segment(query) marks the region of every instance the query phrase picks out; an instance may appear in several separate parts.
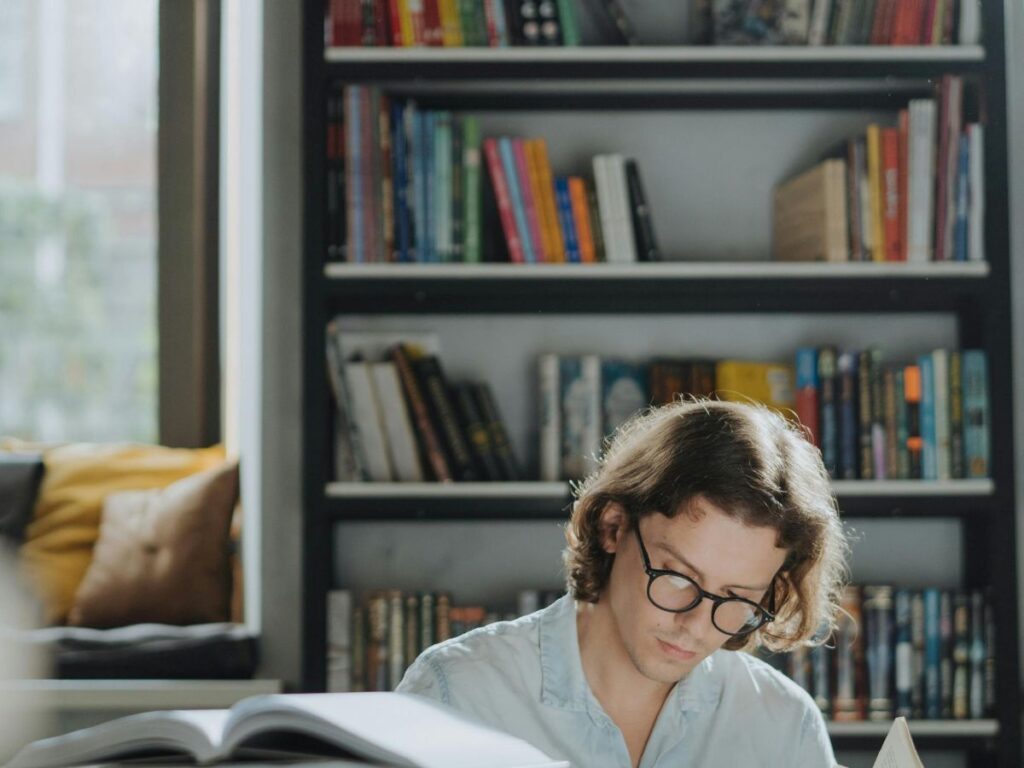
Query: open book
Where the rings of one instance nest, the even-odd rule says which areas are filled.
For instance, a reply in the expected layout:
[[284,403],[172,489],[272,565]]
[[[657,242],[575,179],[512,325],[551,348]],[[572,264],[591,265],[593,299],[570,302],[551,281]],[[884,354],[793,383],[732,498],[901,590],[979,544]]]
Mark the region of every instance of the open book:
[[907,722],[904,717],[897,717],[893,723],[884,741],[881,749],[874,763],[872,768],[924,768],[913,743]]
[[149,758],[190,759],[202,764],[239,760],[314,757],[331,759],[334,765],[370,765],[409,768],[568,768],[569,763],[552,760],[528,743],[476,723],[433,701],[410,695],[394,693],[260,695],[244,699],[229,710],[174,710],[133,715],[61,736],[35,741],[18,752],[6,768],[49,768],[59,766]]

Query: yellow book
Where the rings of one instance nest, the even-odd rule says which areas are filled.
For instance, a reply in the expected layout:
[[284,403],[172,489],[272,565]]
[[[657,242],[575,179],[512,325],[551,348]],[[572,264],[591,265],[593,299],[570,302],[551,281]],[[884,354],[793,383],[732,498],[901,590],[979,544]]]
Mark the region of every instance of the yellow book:
[[464,38],[456,0],[438,0],[438,8],[442,30],[443,47],[462,47],[464,43]]
[[551,261],[557,263],[564,263],[566,259],[565,247],[555,199],[553,174],[549,160],[546,141],[542,138],[532,140],[537,160],[541,189],[543,196],[543,207],[546,211],[545,219],[551,222],[550,233],[552,248],[548,251]]
[[413,47],[415,43],[414,29],[411,10],[409,4],[409,0],[397,0],[399,12],[399,22],[402,45],[404,47]]
[[881,142],[881,134],[880,127],[876,124],[868,125],[866,138],[870,211],[870,220],[872,239],[871,252],[873,261],[880,262],[886,262],[885,242],[883,220],[883,206]]
[[552,222],[543,184],[543,172],[540,166],[541,161],[537,148],[537,140],[527,139],[524,142],[524,151],[527,161],[530,185],[537,212],[542,243],[548,262],[558,262],[558,256],[553,238],[553,227],[558,222]]
[[746,361],[738,360],[724,360],[716,363],[716,393],[719,399],[726,401],[747,402],[754,400],[781,412],[789,418],[794,418],[795,398],[795,374],[793,365],[783,363]]

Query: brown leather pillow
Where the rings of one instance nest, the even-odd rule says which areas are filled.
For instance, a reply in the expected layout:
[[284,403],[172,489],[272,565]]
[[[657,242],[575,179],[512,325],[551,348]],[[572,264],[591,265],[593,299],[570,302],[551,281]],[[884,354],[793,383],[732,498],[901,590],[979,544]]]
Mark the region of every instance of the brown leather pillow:
[[219,467],[192,475],[161,489],[111,493],[105,498],[100,529],[91,564],[79,588],[68,619],[68,624],[101,628],[148,622],[182,624],[228,621],[229,617],[231,582],[229,562],[229,525],[238,494],[238,463],[231,462]]

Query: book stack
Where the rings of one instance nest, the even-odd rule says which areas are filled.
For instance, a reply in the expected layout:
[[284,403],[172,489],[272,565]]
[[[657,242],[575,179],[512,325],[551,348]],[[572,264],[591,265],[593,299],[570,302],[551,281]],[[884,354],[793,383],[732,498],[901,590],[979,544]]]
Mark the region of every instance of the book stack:
[[825,715],[837,721],[888,720],[895,715],[916,719],[977,719],[993,716],[995,704],[995,631],[992,606],[986,594],[980,590],[901,589],[886,585],[848,586],[841,603],[848,615],[842,616],[835,634],[827,643],[767,658],[811,694]]
[[760,0],[703,0],[695,3],[698,9],[698,28],[706,28],[711,34],[713,43],[720,45],[927,45],[977,44],[980,39],[980,0],[789,0],[785,2],[764,2]]
[[865,136],[850,139],[821,163],[776,187],[773,204],[773,259],[792,261],[866,261],[881,262],[984,261],[984,189],[983,126],[978,123],[963,124],[963,80],[958,76],[943,76],[937,99],[916,99],[900,112],[896,126],[869,125]]
[[561,590],[542,590],[526,589],[519,592],[514,606],[498,608],[475,605],[455,606],[449,594],[442,592],[405,592],[398,590],[379,590],[368,593],[357,604],[349,590],[333,590],[328,595],[328,691],[388,691],[396,687],[409,667],[422,651],[434,644],[497,621],[509,620],[532,613],[552,603],[565,593]]
[[989,477],[990,416],[986,354],[981,350],[933,350],[905,364],[887,364],[880,349],[842,351],[829,346],[797,350],[796,412],[818,447],[831,476],[842,479],[907,479],[946,480]]
[[326,46],[455,47],[562,46],[578,45],[580,40],[575,0],[328,0],[325,10],[325,42]]
[[328,101],[327,181],[327,258],[358,263],[438,263],[496,261],[520,263],[574,263],[651,261],[660,258],[647,198],[636,161],[615,153],[593,157],[591,174],[555,175],[544,138],[482,137],[478,118],[442,110],[423,110],[413,101],[392,99],[376,88],[352,85]]
[[443,371],[437,337],[431,334],[348,333],[341,331],[339,318],[334,320],[327,327],[327,365],[335,406],[335,479],[342,482],[507,481],[520,480],[520,472],[489,384],[481,382],[450,382]]

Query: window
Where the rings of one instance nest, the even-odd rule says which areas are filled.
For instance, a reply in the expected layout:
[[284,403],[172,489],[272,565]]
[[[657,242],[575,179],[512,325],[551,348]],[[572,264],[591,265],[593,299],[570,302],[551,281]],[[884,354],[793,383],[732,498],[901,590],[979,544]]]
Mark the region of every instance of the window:
[[4,0],[0,5],[0,434],[39,440],[156,440],[158,412],[157,315],[157,230],[158,0]]

